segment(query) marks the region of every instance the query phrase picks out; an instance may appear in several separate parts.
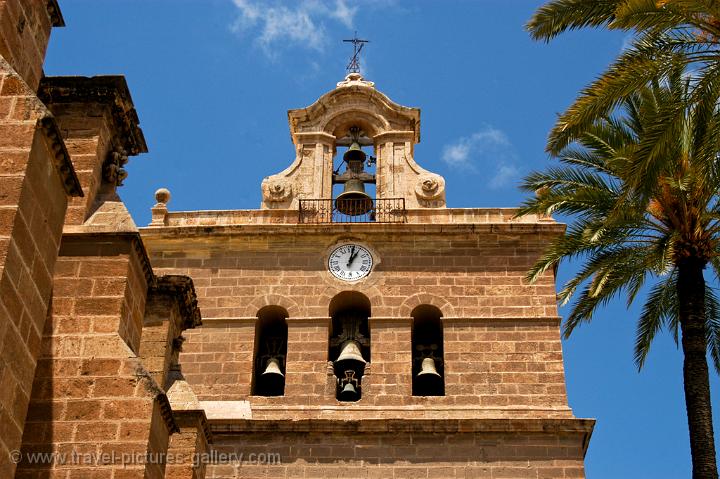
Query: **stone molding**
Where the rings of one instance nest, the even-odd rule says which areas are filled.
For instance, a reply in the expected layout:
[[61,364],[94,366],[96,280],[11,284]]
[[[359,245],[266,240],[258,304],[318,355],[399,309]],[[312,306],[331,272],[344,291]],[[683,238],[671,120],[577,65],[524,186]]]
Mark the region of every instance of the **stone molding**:
[[182,320],[181,330],[190,329],[200,326],[202,323],[201,315],[193,282],[190,277],[182,275],[165,275],[157,277],[155,283],[149,289],[149,294],[165,294],[177,299]]
[[37,124],[42,130],[50,142],[50,146],[53,156],[53,165],[58,173],[64,189],[69,196],[80,197],[84,196],[79,180],[77,176],[59,128],[55,118],[49,115],[39,119]]
[[352,433],[390,433],[411,432],[434,433],[483,433],[488,432],[511,433],[536,432],[545,433],[579,433],[591,435],[595,424],[595,419],[563,418],[496,419],[492,418],[474,419],[402,418],[397,419],[380,418],[376,419],[355,419],[342,421],[330,419],[274,420],[245,419],[223,420],[209,420],[212,433],[217,434],[261,432],[329,432]]

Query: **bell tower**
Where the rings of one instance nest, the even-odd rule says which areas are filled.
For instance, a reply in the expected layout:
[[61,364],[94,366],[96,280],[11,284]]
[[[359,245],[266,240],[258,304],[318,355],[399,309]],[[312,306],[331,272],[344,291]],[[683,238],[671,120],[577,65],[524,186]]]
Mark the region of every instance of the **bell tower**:
[[[405,208],[445,208],[445,183],[443,177],[422,168],[414,159],[414,145],[420,141],[420,109],[399,105],[377,90],[372,82],[365,80],[360,73],[350,73],[331,91],[306,108],[290,110],[288,114],[291,137],[295,147],[296,157],[292,164],[282,172],[265,178],[262,183],[262,209],[298,209],[301,200],[335,199],[333,206],[342,213],[359,213],[373,205],[363,204],[375,200],[403,200]],[[335,160],[339,148],[347,147],[344,157],[344,165],[334,169]],[[376,198],[361,194],[366,184],[375,184]],[[333,184],[342,183],[346,188],[339,198],[333,194]],[[365,166],[376,166],[375,175],[365,171]],[[372,148],[371,156],[366,156],[363,150]],[[337,171],[344,166],[345,172]]]
[[[554,272],[548,270],[534,285],[523,278],[549,242],[565,229],[550,217],[516,216],[513,208],[453,208],[446,205],[444,179],[415,162],[414,147],[420,140],[420,110],[396,104],[355,71],[308,107],[287,112],[296,157],[287,169],[262,180],[262,206],[255,210],[169,212],[169,191],[158,190],[152,223],[141,232],[156,274],[192,276],[203,315],[202,326],[186,332],[179,363],[183,383],[198,399],[193,403],[206,414],[213,442],[210,456],[220,461],[207,465],[207,478],[268,477],[356,478],[361,477],[484,478],[513,477],[584,479],[583,459],[595,421],[575,417],[567,402]],[[243,455],[270,460],[251,464],[241,462]]]

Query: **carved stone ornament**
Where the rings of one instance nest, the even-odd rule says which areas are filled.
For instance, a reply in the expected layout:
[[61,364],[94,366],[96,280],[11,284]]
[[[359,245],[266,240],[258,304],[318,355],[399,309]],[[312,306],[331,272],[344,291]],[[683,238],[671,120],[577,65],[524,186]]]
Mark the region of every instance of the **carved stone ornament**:
[[337,88],[347,87],[352,86],[362,86],[374,88],[374,82],[369,81],[365,80],[361,74],[356,72],[352,72],[347,75],[344,80],[336,84]]
[[103,179],[107,182],[116,186],[122,186],[124,180],[128,175],[126,171],[123,167],[128,161],[128,157],[124,149],[120,148],[117,148],[110,151],[103,166]]
[[445,189],[445,180],[439,175],[426,174],[419,177],[415,187],[415,193],[419,199],[428,200],[434,200],[443,196]]
[[290,198],[292,194],[292,185],[286,181],[278,180],[266,180],[262,184],[263,199],[267,202],[283,202]]

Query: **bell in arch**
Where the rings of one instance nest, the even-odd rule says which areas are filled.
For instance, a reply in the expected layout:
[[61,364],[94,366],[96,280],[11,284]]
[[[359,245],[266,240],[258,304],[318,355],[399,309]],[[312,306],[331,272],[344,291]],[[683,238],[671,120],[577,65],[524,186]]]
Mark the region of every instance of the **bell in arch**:
[[268,396],[279,396],[283,395],[284,385],[284,375],[281,371],[279,359],[272,357],[267,360],[265,370],[260,375],[259,380],[262,386],[263,395]]
[[441,379],[441,375],[437,371],[435,361],[432,357],[427,357],[422,360],[420,373],[419,371],[417,375],[418,377],[428,375],[434,376]]
[[442,395],[443,383],[443,379],[441,375],[437,370],[435,359],[432,357],[426,357],[422,359],[420,370],[415,377],[414,383],[413,385],[414,395],[427,396]]
[[342,401],[354,401],[358,399],[358,393],[352,382],[348,382],[341,391],[338,398]]
[[366,159],[366,154],[362,150],[358,142],[354,141],[343,156],[343,160],[348,164],[348,169],[356,173],[362,172],[362,166]]
[[349,370],[344,372],[345,377],[338,380],[339,391],[337,399],[341,401],[358,401],[360,398],[360,384],[359,380],[355,378],[355,371]]
[[362,356],[359,343],[353,340],[349,340],[344,342],[341,346],[339,355],[335,362],[338,369],[348,371],[348,370],[357,371],[365,366],[366,362]]
[[269,358],[266,364],[266,368],[262,374],[262,376],[273,375],[281,378],[285,377],[281,370],[279,360],[275,358]]
[[343,176],[350,177],[345,180],[343,192],[335,199],[335,207],[339,212],[349,216],[356,216],[365,215],[373,209],[373,204],[372,199],[365,191],[364,181],[359,176],[365,174],[363,167],[366,160],[366,155],[362,150],[358,142],[354,141],[343,156],[343,160],[346,164],[346,171]]

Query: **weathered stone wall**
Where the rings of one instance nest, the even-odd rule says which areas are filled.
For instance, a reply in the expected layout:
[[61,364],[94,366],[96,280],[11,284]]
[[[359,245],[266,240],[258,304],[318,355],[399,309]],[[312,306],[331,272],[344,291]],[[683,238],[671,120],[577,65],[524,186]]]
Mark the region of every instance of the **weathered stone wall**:
[[[51,280],[60,241],[68,194],[79,194],[79,187],[56,125],[47,110],[21,76],[0,55],[0,350],[2,355],[0,365],[0,476],[10,477],[15,466],[8,460],[8,453],[19,448],[41,336],[51,292]],[[0,5],[0,26],[8,21],[8,9],[16,8],[15,1]]]
[[[33,385],[31,405],[28,414],[17,478],[60,477],[63,471],[84,470],[88,473],[101,469],[97,474],[110,474],[114,468],[127,477],[162,477],[163,464],[144,464],[145,453],[166,452],[168,436],[174,429],[169,405],[163,392],[144,367],[137,356],[148,284],[147,270],[131,237],[121,236],[98,239],[89,234],[64,238],[55,272],[51,312],[45,326],[41,349],[41,356]],[[30,463],[29,455],[40,451],[58,454],[53,460]]]
[[415,432],[373,433],[357,431],[328,432],[290,433],[257,432],[217,438],[215,447],[217,464],[208,465],[208,477],[215,479],[245,478],[249,479],[272,478],[334,478],[473,479],[505,478],[510,479],[584,479],[583,455],[583,435],[578,432],[551,433],[535,432]]

